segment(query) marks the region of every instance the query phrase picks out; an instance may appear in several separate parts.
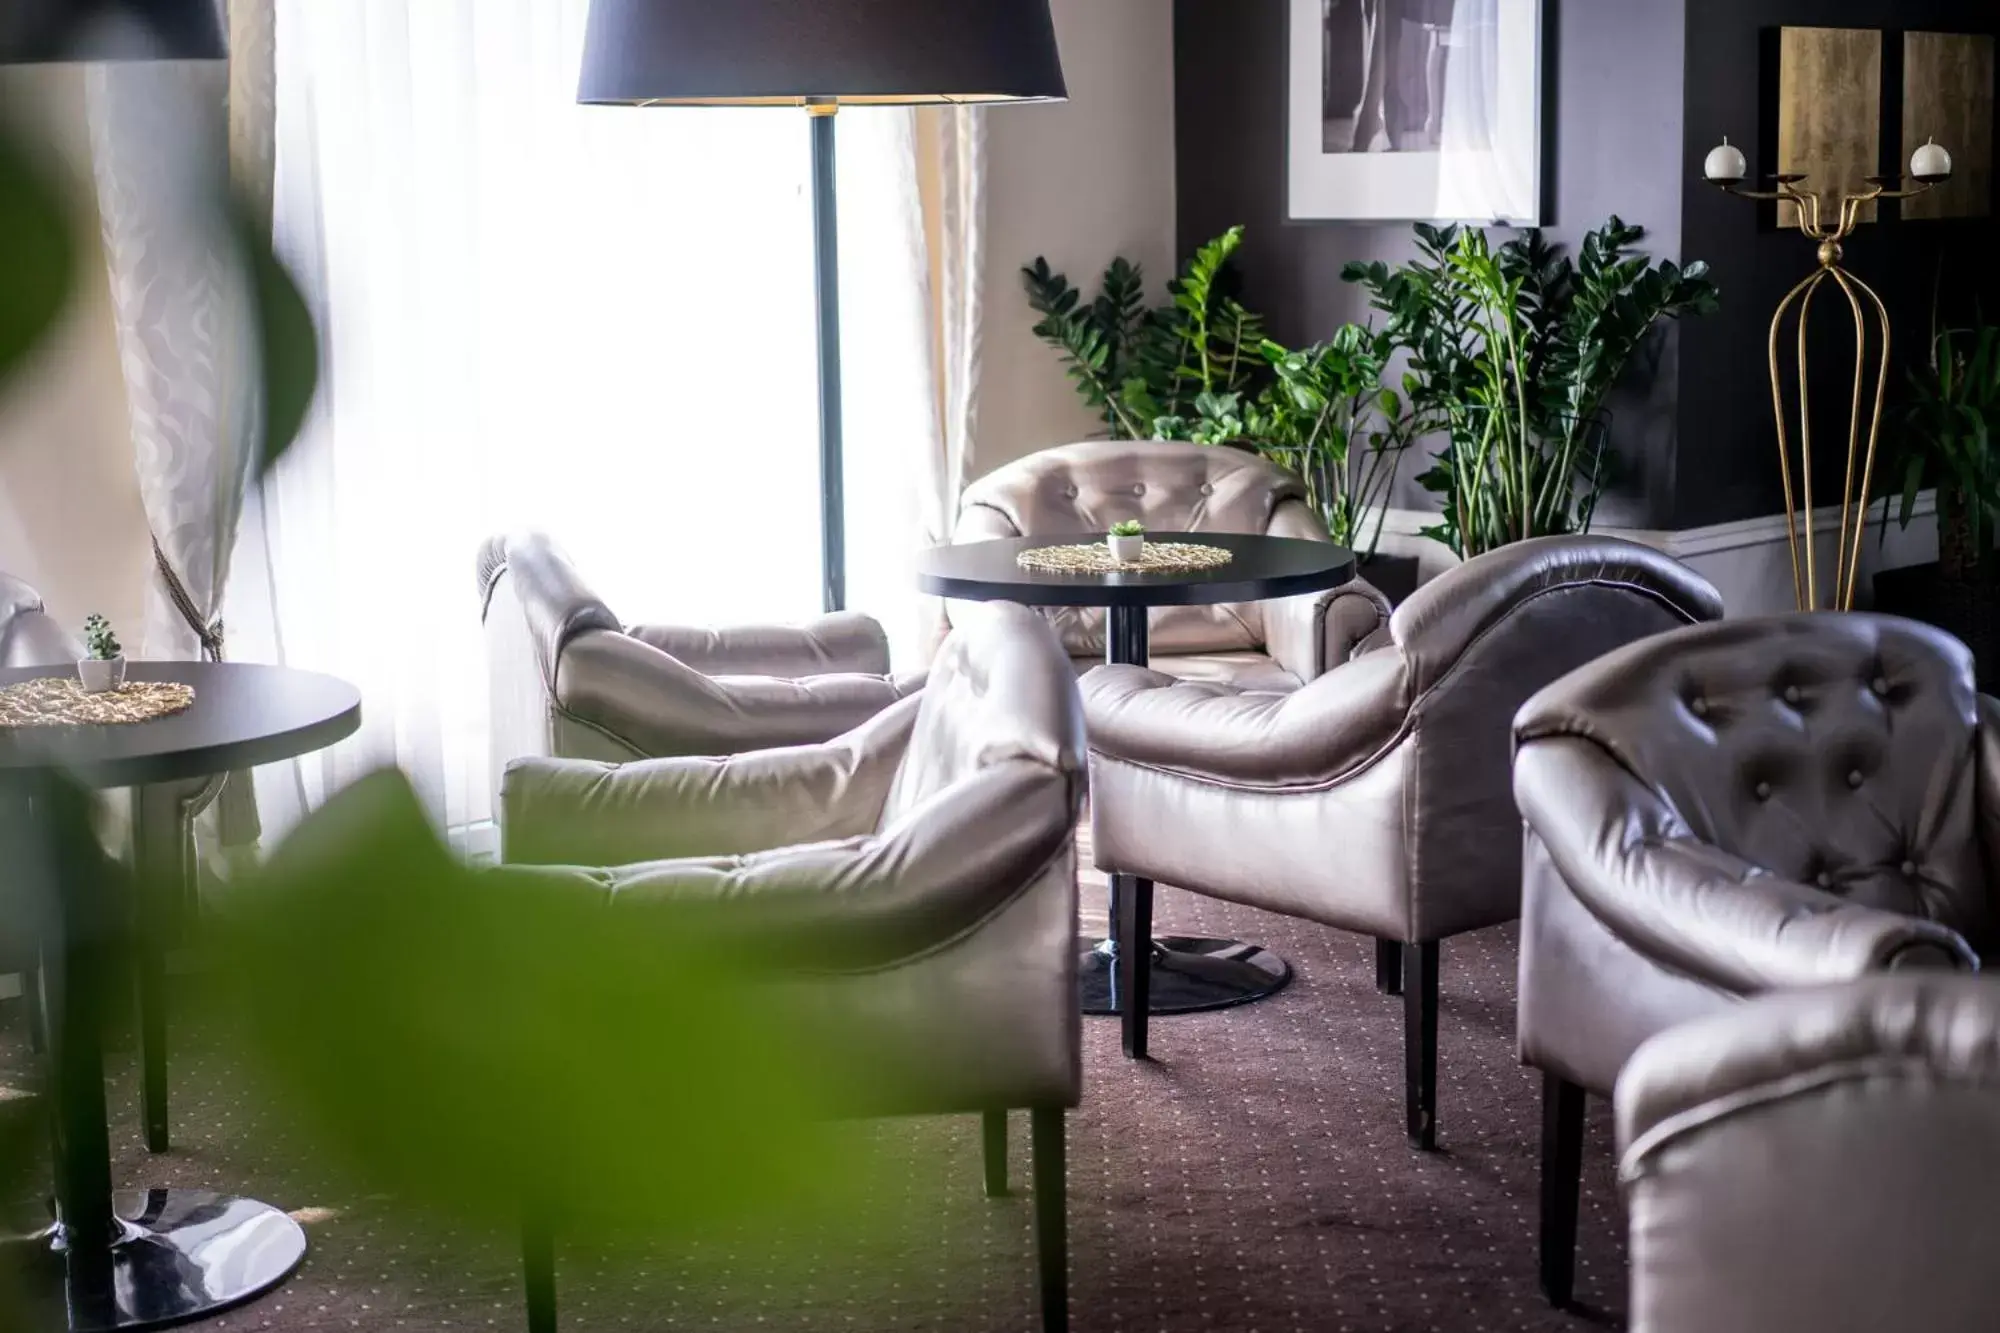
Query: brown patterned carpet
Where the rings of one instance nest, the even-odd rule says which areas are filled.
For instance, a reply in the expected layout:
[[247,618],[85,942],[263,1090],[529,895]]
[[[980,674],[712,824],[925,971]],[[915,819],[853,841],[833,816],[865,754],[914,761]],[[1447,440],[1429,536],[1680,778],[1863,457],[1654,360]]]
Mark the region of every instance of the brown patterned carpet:
[[[1087,1099],[1070,1124],[1071,1263],[1075,1329],[1175,1333],[1185,1330],[1560,1330],[1612,1326],[1623,1301],[1622,1230],[1602,1105],[1592,1108],[1578,1296],[1604,1314],[1556,1314],[1542,1304],[1533,1281],[1539,1081],[1513,1059],[1515,932],[1507,927],[1445,945],[1440,1058],[1440,1152],[1425,1157],[1408,1149],[1402,1132],[1400,1002],[1375,993],[1369,940],[1166,891],[1157,906],[1160,928],[1251,939],[1282,951],[1299,975],[1278,998],[1238,1010],[1155,1021],[1149,1064],[1123,1059],[1115,1021],[1086,1020]],[[876,1129],[906,1166],[889,1228],[862,1239],[828,1235],[823,1257],[782,1281],[747,1238],[658,1249],[616,1262],[565,1249],[559,1267],[565,1330],[949,1330],[953,1333],[1017,1333],[1035,1328],[1025,1115],[1013,1117],[1014,1198],[982,1198],[977,1125],[971,1119],[889,1122]],[[308,1165],[250,1144],[255,1114],[234,1092],[225,1061],[197,1049],[174,1060],[176,1150],[151,1159],[140,1144],[129,1058],[120,1059],[113,1094],[117,1176],[123,1186],[174,1185],[240,1192],[302,1210],[313,1248],[305,1267],[275,1295],[196,1329],[523,1329],[515,1255],[509,1242],[400,1231],[385,1201],[331,1197]],[[1102,882],[1086,884],[1086,927],[1102,928]],[[0,1072],[24,1058],[16,1029],[0,1048]]]

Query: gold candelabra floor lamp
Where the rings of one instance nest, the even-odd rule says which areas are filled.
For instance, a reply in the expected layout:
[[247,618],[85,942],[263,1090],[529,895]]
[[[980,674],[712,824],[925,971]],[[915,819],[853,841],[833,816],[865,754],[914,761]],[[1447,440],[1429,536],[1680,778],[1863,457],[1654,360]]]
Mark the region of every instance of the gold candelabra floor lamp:
[[[1817,244],[1818,267],[1780,301],[1771,324],[1767,350],[1796,600],[1801,611],[1821,609],[1815,518],[1808,328],[1814,296],[1830,280],[1840,288],[1852,313],[1855,338],[1854,377],[1833,580],[1825,604],[1829,609],[1852,609],[1871,492],[1891,359],[1891,323],[1886,305],[1875,291],[1843,266],[1843,243],[1859,224],[1862,208],[1876,200],[1909,198],[1950,179],[1950,154],[1932,141],[1916,149],[1907,176],[1869,176],[1864,189],[1842,193],[1836,219],[1826,220],[1820,192],[1807,188],[1804,174],[1779,174],[1771,190],[1744,189],[1748,161],[1726,138],[1706,156],[1705,177],[1726,192],[1745,199],[1793,204],[1802,233]],[[1788,319],[1796,325],[1797,467],[1793,461],[1792,415],[1786,400],[1781,347]],[[1868,392],[1870,342],[1877,345],[1872,396]]]

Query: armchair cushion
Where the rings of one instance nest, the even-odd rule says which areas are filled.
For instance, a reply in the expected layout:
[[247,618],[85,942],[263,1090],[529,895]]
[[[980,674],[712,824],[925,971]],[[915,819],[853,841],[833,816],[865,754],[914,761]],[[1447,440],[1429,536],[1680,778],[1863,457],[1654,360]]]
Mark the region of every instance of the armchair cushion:
[[1947,636],[1912,622],[1862,614],[1822,613],[1732,621],[1693,627],[1633,644],[1584,667],[1526,702],[1514,724],[1524,763],[1548,740],[1569,737],[1591,742],[1603,761],[1590,765],[1587,791],[1545,790],[1544,780],[1516,785],[1525,812],[1543,837],[1565,845],[1557,861],[1585,876],[1578,893],[1599,882],[1580,853],[1619,829],[1622,809],[1653,812],[1621,818],[1671,820],[1660,833],[1708,844],[1779,880],[1817,887],[1852,905],[1919,917],[1951,929],[1977,950],[1993,938],[1995,912],[1977,825],[1979,716],[1967,649]]
[[491,671],[495,776],[515,757],[552,754],[605,760],[728,752],[827,741],[922,687],[922,676],[889,677],[886,640],[875,622],[855,615],[829,616],[798,629],[766,626],[719,630],[647,626],[628,629],[584,583],[571,563],[545,535],[525,534],[489,540],[480,551],[479,574]]
[[872,832],[879,822],[897,768],[905,756],[920,700],[914,697],[892,705],[854,731],[823,745],[752,751],[732,756],[666,758],[621,764],[541,758],[520,759],[507,767],[501,787],[503,858],[515,864],[623,864],[676,858],[749,855],[779,845],[843,840]]
[[1285,694],[1249,692],[1223,684],[1183,681],[1138,667],[1108,666],[1092,672],[1082,682],[1092,748],[1099,755],[1221,783],[1256,786],[1309,787],[1334,782],[1379,754],[1400,732],[1406,707],[1402,664],[1394,653],[1379,653],[1354,662],[1314,688]]
[[509,860],[574,861],[538,872],[555,885],[600,895],[638,931],[698,931],[780,970],[806,1002],[800,1020],[856,1062],[859,1114],[1073,1105],[1080,1086],[1074,833],[1087,773],[1076,679],[1051,630],[1025,607],[998,605],[946,641],[925,694],[887,709],[853,733],[829,744],[726,759],[666,760],[611,766],[572,760],[529,760],[509,769],[503,795],[504,844]]
[[1990,1202],[2000,1182],[1993,1142],[2000,1137],[2000,992],[1982,979],[1923,974],[1764,997],[1658,1035],[1636,1051],[1619,1080],[1616,1100],[1631,1237],[1630,1323],[1635,1333],[1863,1333],[1889,1328],[1925,1329],[1930,1333],[1984,1333],[2000,1295],[1992,1258],[2000,1233]]
[[1522,813],[1537,832],[1568,889],[1613,934],[1641,954],[1676,972],[1739,995],[1857,978],[1897,966],[1978,966],[1972,951],[1952,930],[1925,919],[1845,900],[1831,891],[1783,879],[1696,837],[1676,812],[1589,742],[1562,737],[1522,747],[1515,769],[1515,794]]
[[870,617],[851,612],[822,617],[803,626],[760,626],[708,629],[634,625],[626,633],[702,673],[713,677],[766,676],[789,679],[842,673],[887,676],[891,669],[888,639],[880,624]]
[[569,718],[617,742],[638,756],[740,751],[797,744],[851,728],[922,687],[920,678],[898,679],[848,674],[791,679],[773,676],[709,677],[635,638],[621,633],[585,635],[566,645],[553,699]]

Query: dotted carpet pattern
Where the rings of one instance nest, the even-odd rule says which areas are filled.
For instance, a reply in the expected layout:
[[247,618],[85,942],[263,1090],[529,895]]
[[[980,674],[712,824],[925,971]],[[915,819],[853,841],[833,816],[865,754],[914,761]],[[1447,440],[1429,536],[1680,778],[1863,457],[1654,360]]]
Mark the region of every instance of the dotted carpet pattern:
[[[1069,1125],[1072,1325],[1079,1330],[1377,1333],[1584,1329],[1617,1325],[1624,1298],[1623,1223],[1609,1157],[1609,1117],[1595,1101],[1589,1125],[1578,1288],[1583,1314],[1548,1310],[1534,1285],[1540,1080],[1513,1056],[1516,932],[1510,927],[1459,938],[1443,946],[1438,1153],[1423,1156],[1407,1147],[1401,1121],[1401,1003],[1374,991],[1371,941],[1165,889],[1156,907],[1157,929],[1249,939],[1285,954],[1298,976],[1277,998],[1236,1010],[1155,1020],[1148,1063],[1122,1057],[1115,1020],[1086,1019],[1086,1100]],[[901,1171],[856,1204],[888,1219],[863,1235],[830,1234],[781,1274],[747,1235],[600,1256],[565,1246],[557,1261],[564,1330],[742,1330],[1019,1333],[1036,1328],[1026,1115],[1011,1116],[1012,1197],[982,1197],[978,1124],[970,1117],[884,1122],[868,1128]],[[308,1262],[283,1289],[195,1330],[521,1330],[525,1325],[512,1240],[410,1231],[385,1200],[333,1198],[307,1162],[270,1145],[218,1054],[196,1050],[174,1057],[174,1150],[154,1158],[142,1148],[130,1056],[115,1060],[112,1093],[115,1172],[122,1187],[181,1186],[246,1194],[296,1209],[312,1241]],[[0,1040],[0,1081],[27,1058],[16,1024]],[[1085,931],[1102,933],[1102,879],[1085,879]]]

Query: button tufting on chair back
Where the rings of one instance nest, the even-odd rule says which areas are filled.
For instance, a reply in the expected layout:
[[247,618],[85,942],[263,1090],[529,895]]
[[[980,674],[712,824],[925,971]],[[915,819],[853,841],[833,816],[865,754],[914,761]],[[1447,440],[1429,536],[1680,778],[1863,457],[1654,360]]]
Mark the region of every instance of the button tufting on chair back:
[[1691,627],[1628,646],[1550,686],[1523,706],[1515,726],[1521,742],[1557,736],[1586,737],[1671,805],[1692,836],[1789,880],[1823,889],[1852,903],[1937,921],[1978,945],[1993,938],[1975,801],[1978,772],[1978,703],[1969,651],[1945,634],[1912,622],[1874,615],[1822,613],[1734,621]]
[[1000,512],[1018,533],[1039,535],[1098,534],[1120,521],[1137,519],[1153,531],[1264,532],[1277,506],[1287,499],[1305,500],[1305,490],[1298,477],[1253,454],[1234,449],[1179,442],[1092,441],[1042,451],[1000,469],[967,487],[961,507],[984,506]]
[[[1100,536],[1118,522],[1137,519],[1151,532],[1221,532],[1284,535],[1314,534],[1326,541],[1325,529],[1307,508],[1305,487],[1297,475],[1244,450],[1184,442],[1098,440],[1050,448],[1008,464],[969,485],[962,495],[954,537],[956,542],[1023,536],[1060,540]],[[1223,653],[1262,649],[1266,640],[1263,610],[1254,604],[1156,609],[1150,617],[1154,654]],[[1102,658],[1105,614],[1100,610],[1052,609],[1045,613],[1071,655]]]

